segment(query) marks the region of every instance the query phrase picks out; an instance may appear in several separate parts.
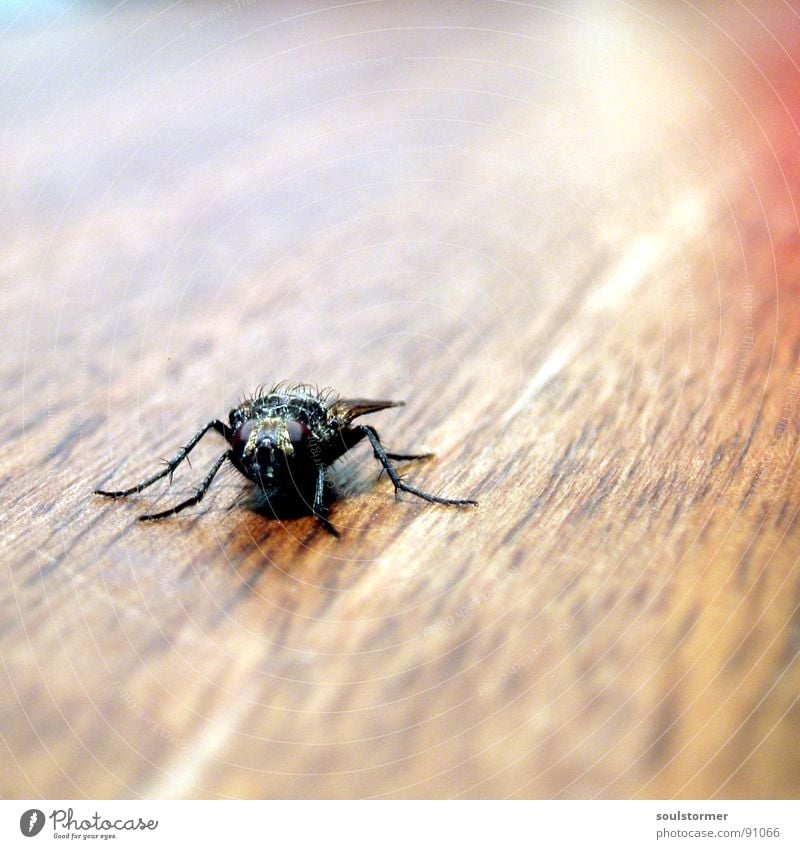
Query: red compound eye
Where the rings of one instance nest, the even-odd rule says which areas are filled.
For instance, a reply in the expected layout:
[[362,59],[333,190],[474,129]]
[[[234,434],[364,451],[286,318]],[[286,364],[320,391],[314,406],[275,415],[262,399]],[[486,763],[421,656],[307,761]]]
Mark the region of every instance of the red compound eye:
[[241,455],[255,425],[255,420],[248,420],[241,425],[233,434],[231,441],[231,445],[234,452]]
[[295,420],[290,420],[286,422],[287,433],[292,444],[297,444],[309,438],[311,434],[310,429],[302,422]]

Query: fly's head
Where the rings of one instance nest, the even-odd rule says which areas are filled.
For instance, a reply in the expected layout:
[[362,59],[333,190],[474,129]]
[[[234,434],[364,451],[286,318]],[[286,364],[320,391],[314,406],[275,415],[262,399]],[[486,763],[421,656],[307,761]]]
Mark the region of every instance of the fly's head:
[[258,417],[241,421],[234,431],[231,439],[232,459],[245,475],[266,489],[288,488],[299,477],[304,477],[307,470],[313,466],[312,433],[308,426],[301,421],[287,417]]

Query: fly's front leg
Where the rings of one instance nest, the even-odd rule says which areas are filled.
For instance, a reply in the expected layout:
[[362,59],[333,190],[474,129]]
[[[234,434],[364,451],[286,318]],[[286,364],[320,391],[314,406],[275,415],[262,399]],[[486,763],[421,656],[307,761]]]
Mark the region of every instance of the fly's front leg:
[[325,470],[325,466],[318,466],[313,507],[314,514],[320,524],[330,533],[335,537],[339,537],[339,533],[330,522],[327,517],[327,509],[324,503],[324,495],[326,479]]
[[455,506],[477,506],[477,501],[469,499],[448,499],[433,495],[425,492],[405,483],[391,462],[389,456],[381,444],[380,439],[375,429],[368,425],[363,425],[353,429],[362,431],[371,444],[375,455],[388,475],[394,486],[396,494],[400,491],[407,492],[430,502]]
[[116,491],[107,491],[96,488],[93,493],[113,498],[121,498],[139,492],[168,475],[171,483],[173,474],[176,468],[187,458],[189,454],[210,429],[214,429],[223,436],[226,440],[230,441],[231,431],[229,427],[219,420],[212,420],[193,436],[186,445],[179,450],[174,457],[166,462],[165,468],[149,477],[140,483],[127,489]]
[[138,521],[154,521],[162,519],[178,513],[186,508],[196,504],[201,501],[221,467],[225,460],[229,458],[229,452],[224,452],[216,461],[203,480],[200,486],[196,490],[195,495],[174,507],[159,513],[140,516]]

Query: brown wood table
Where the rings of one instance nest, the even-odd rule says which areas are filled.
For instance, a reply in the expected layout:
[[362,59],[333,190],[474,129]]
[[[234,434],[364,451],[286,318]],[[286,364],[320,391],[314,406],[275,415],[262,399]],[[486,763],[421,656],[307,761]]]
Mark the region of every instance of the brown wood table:
[[[228,4],[85,4],[64,12],[23,11],[2,35],[2,454],[0,461],[1,794],[6,797],[796,797],[800,791],[800,553],[799,500],[800,262],[797,215],[800,17],[785,4],[353,3],[335,7],[236,1]],[[223,444],[211,434],[167,485],[117,503],[91,495],[93,487],[134,483],[253,387],[282,379],[307,381],[355,396],[403,398],[408,405],[372,417],[389,447],[435,449],[437,460],[405,468],[408,480],[440,494],[478,497],[478,510],[437,507],[394,494],[365,445],[338,467],[337,541],[307,517],[271,521],[248,508],[248,484],[232,469],[222,475],[202,504],[167,522],[137,525],[136,516],[189,494]]]

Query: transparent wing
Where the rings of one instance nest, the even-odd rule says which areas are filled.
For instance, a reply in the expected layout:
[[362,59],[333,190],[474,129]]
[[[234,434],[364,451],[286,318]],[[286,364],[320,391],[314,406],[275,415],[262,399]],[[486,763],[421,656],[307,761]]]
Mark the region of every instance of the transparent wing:
[[348,424],[358,417],[385,409],[405,405],[404,401],[377,400],[361,399],[338,399],[330,406],[330,415],[335,417],[344,424]]

